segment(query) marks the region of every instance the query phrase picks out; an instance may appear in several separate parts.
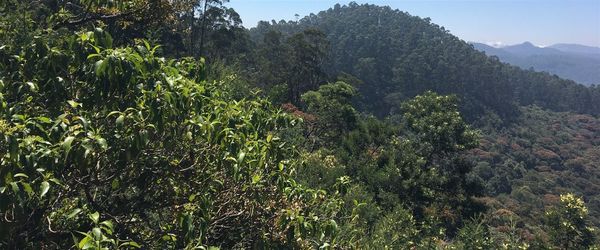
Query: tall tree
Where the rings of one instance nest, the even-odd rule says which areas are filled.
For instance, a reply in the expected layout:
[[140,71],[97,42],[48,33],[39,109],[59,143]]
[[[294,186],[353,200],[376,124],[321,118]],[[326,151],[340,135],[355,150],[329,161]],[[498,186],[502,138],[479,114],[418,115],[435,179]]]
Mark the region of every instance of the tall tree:
[[329,43],[324,33],[316,29],[307,29],[290,37],[287,41],[291,49],[291,66],[288,77],[288,99],[294,104],[299,104],[301,94],[307,91],[317,89],[320,84],[325,80],[326,75],[322,67],[329,48]]
[[224,5],[230,0],[195,0],[191,6],[190,16],[189,55],[196,57],[202,56],[211,59],[219,59],[228,55],[232,55],[242,49],[246,46],[235,41],[245,39],[245,34],[242,32],[243,28],[241,27],[242,21],[239,15],[233,8],[229,8]]

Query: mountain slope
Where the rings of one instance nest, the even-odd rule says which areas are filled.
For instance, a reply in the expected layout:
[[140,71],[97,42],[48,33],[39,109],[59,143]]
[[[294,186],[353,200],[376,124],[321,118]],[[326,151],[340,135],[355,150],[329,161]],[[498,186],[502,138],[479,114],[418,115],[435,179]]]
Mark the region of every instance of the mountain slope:
[[510,53],[520,55],[559,55],[564,53],[559,50],[551,48],[544,48],[536,46],[529,42],[525,42],[521,44],[520,44],[503,47],[500,49]]
[[490,46],[486,44],[482,43],[479,43],[471,42],[475,49],[484,52],[488,55],[492,55],[500,57],[500,56],[505,57],[511,57],[514,56],[510,53],[502,49],[502,48]]
[[553,48],[564,52],[576,53],[592,55],[600,55],[600,49],[599,47],[595,47],[576,44],[554,44],[556,45],[549,46],[549,48]]
[[250,32],[256,43],[260,44],[262,37],[270,31],[277,31],[288,37],[293,33],[310,28],[318,28],[326,34],[330,44],[329,56],[324,64],[327,72],[332,76],[345,72],[359,78],[364,84],[358,86],[363,97],[360,109],[383,116],[396,112],[399,102],[428,90],[432,90],[444,94],[456,94],[462,98],[463,109],[470,120],[474,120],[486,113],[491,112],[508,119],[518,117],[518,105],[529,105],[534,104],[556,111],[571,111],[595,114],[600,114],[600,88],[587,88],[574,82],[558,78],[549,74],[526,71],[500,62],[476,50],[469,44],[452,35],[445,29],[424,19],[387,7],[352,4],[345,6],[338,5],[328,10],[303,18],[299,22],[261,23]]
[[600,48],[568,44],[559,44],[542,48],[527,42],[526,43],[500,48],[496,48],[479,43],[473,43],[473,46],[478,50],[482,51],[491,56],[496,56],[502,61],[508,63],[527,69],[532,68],[537,71],[545,71],[576,82],[587,85],[596,84],[600,84]]
[[480,147],[472,152],[473,159],[478,163],[474,171],[485,185],[489,194],[496,197],[489,204],[496,209],[501,208],[510,210],[525,218],[536,218],[529,222],[542,220],[547,206],[556,202],[559,194],[566,192],[574,192],[585,197],[588,204],[593,224],[600,225],[600,169],[600,119],[586,115],[545,111],[537,107],[522,108],[523,114],[516,123],[500,131],[486,129]]

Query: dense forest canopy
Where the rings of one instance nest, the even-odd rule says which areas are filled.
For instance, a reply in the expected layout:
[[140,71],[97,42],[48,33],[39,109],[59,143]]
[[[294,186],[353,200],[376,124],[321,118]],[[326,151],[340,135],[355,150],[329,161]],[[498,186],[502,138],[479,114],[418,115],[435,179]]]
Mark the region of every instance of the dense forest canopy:
[[428,90],[446,94],[456,94],[462,98],[463,110],[471,120],[491,111],[504,119],[511,119],[518,115],[517,106],[536,105],[555,111],[570,111],[598,115],[600,108],[600,90],[596,87],[587,87],[544,73],[526,71],[499,61],[473,49],[473,46],[452,35],[445,29],[424,19],[387,7],[351,4],[343,6],[338,5],[328,10],[308,16],[298,21],[281,22],[277,23],[261,22],[251,30],[251,36],[258,44],[273,32],[278,32],[283,38],[309,28],[316,28],[325,33],[330,44],[328,54],[323,67],[325,71],[334,76],[343,72],[355,76],[364,83],[358,86],[363,97],[361,109],[384,117],[395,110],[400,102]]
[[0,248],[7,249],[318,249],[598,249],[600,158],[600,88],[587,87],[544,73],[523,70],[487,56],[434,23],[391,8],[365,4],[340,5],[297,21],[263,22],[251,30],[243,29],[241,17],[221,0],[7,0],[0,3],[0,146]]

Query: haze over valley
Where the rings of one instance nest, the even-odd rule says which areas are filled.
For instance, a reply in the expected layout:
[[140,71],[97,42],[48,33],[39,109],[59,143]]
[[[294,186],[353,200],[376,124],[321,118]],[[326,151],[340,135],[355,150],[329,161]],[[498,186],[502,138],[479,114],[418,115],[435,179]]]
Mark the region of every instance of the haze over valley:
[[488,56],[497,56],[501,61],[515,65],[525,69],[532,69],[538,71],[543,71],[558,75],[563,78],[572,80],[585,85],[600,84],[600,48],[576,44],[558,44],[542,47],[534,45],[529,42],[509,46],[495,47],[480,43],[476,43],[472,42],[473,46],[478,50],[485,52]]

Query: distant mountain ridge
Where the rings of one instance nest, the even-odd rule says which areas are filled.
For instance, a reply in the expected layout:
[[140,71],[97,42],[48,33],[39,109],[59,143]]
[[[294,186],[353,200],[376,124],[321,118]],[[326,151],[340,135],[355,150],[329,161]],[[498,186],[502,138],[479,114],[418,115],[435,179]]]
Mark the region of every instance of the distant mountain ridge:
[[501,61],[527,69],[532,68],[537,71],[543,71],[558,75],[563,78],[569,79],[585,85],[600,84],[600,48],[575,44],[557,44],[546,47],[542,47],[536,46],[529,42],[525,42],[520,44],[502,47],[494,47],[481,43],[471,43],[476,49],[484,52],[490,56],[497,56]]
[[550,54],[551,55],[562,54],[563,52],[557,49],[545,47],[539,47],[529,42],[525,42],[521,44],[520,44],[502,47],[501,49],[509,52],[514,54],[525,55],[546,55]]
[[591,54],[600,55],[600,47],[595,47],[576,44],[556,44],[548,47],[560,50],[564,52],[578,53],[583,54]]

